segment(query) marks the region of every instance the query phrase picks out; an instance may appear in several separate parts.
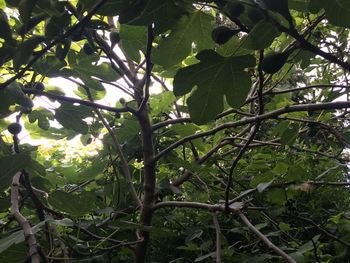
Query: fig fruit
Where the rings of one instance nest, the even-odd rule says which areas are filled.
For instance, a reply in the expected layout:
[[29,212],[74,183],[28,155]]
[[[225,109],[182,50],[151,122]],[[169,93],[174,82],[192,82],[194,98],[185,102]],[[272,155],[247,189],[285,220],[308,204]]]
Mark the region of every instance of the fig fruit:
[[32,112],[32,108],[28,107],[23,107],[22,106],[21,111],[23,114],[28,114]]
[[124,99],[122,96],[119,100],[119,102],[123,105],[127,104],[126,103],[125,97]]
[[214,41],[216,43],[221,45],[224,44],[230,40],[233,36],[237,34],[240,30],[237,30],[231,29],[225,26],[217,26],[212,32],[212,38]]
[[261,67],[264,72],[272,74],[277,72],[283,67],[286,62],[288,58],[290,53],[288,52],[283,52],[281,53],[273,53],[266,56],[262,61]]
[[12,123],[8,126],[8,130],[11,134],[16,135],[20,133],[22,129],[21,125],[18,123]]
[[83,49],[86,55],[92,55],[95,51],[94,47],[92,47],[89,43],[85,43],[83,47]]

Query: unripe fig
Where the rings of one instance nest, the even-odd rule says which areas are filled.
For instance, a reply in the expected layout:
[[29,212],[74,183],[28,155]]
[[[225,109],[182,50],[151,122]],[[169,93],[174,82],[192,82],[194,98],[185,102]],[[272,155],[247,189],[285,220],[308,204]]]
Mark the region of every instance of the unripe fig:
[[262,69],[264,72],[272,74],[277,72],[283,67],[286,62],[288,58],[290,53],[288,52],[284,52],[280,53],[273,53],[266,56],[263,60],[261,65]]
[[27,107],[23,107],[22,106],[21,111],[23,114],[28,114],[32,112],[32,108]]
[[92,55],[95,51],[94,47],[92,47],[89,43],[85,43],[83,47],[83,49],[86,55]]
[[119,99],[119,101],[122,105],[126,104],[126,102],[125,97],[124,99],[123,97]]
[[231,29],[225,26],[219,26],[213,30],[212,33],[212,38],[214,41],[216,43],[221,45],[224,44],[230,40],[233,36],[237,34],[240,30],[237,30]]
[[22,129],[21,125],[18,123],[12,123],[8,126],[8,130],[11,134],[16,135],[20,133]]

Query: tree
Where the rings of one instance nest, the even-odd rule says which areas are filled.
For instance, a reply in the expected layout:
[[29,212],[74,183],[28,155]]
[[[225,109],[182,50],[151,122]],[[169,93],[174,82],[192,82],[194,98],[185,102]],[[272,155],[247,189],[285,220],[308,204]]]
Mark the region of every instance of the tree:
[[[119,0],[84,1],[0,0],[0,118],[1,139],[0,144],[0,259],[9,262],[261,262],[346,262],[350,257],[350,248],[348,172],[350,133],[348,122],[349,94],[349,48],[350,6],[347,1],[293,0],[218,0],[214,1],[162,0],[133,1]],[[34,146],[23,142],[27,135],[53,145]],[[56,78],[64,79],[77,88],[54,86]],[[80,149],[70,153],[78,138],[82,142]]]

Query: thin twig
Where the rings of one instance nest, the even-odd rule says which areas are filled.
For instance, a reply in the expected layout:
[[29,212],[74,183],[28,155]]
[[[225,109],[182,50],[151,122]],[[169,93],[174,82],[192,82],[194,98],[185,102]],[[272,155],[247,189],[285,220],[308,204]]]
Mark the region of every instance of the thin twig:
[[275,118],[283,114],[294,112],[308,111],[327,110],[333,110],[337,109],[350,108],[350,101],[342,101],[338,102],[334,102],[313,104],[304,104],[289,106],[262,114],[257,116],[244,118],[238,121],[225,123],[207,131],[197,133],[183,138],[172,144],[157,154],[155,157],[156,160],[160,159],[163,156],[184,143],[195,139],[205,137],[216,133],[224,129],[237,127],[248,124],[269,119]]
[[229,205],[229,197],[230,189],[232,184],[233,178],[233,173],[239,161],[243,156],[246,151],[249,147],[249,145],[253,140],[259,128],[260,124],[260,122],[257,122],[256,125],[253,126],[251,131],[244,146],[241,148],[237,156],[232,163],[231,167],[230,168],[227,182],[225,190],[225,206],[228,211]]
[[255,227],[241,211],[239,210],[237,213],[245,225],[254,233],[259,237],[261,241],[265,243],[267,246],[273,250],[279,255],[286,260],[286,262],[292,263],[296,263],[297,262],[282,250],[271,242],[268,238]]
[[[99,109],[95,107],[94,110],[98,117],[105,127],[110,135],[112,139],[113,143],[113,145],[121,161],[122,166],[122,170],[128,185],[130,191],[134,201],[139,207],[142,205],[140,198],[139,198],[134,185],[132,181],[132,177],[129,168],[127,161],[122,150],[120,146],[120,144],[114,132],[99,110]],[[86,88],[86,91],[89,98],[92,102],[93,99],[90,92],[88,88]]]
[[149,92],[151,81],[151,76],[153,65],[151,58],[152,46],[154,39],[153,25],[148,25],[147,43],[146,50],[145,58],[146,62],[146,69],[144,79],[145,77],[145,89],[142,101],[137,111],[137,114],[141,112],[145,106],[148,100],[150,95],[150,90]]
[[92,107],[116,113],[129,112],[129,109],[125,107],[123,108],[117,108],[104,105],[92,102],[70,97],[63,96],[42,91],[34,89],[22,89],[24,93],[29,94],[34,94],[39,96],[43,96],[60,101],[68,102],[73,103],[77,103],[85,106]]
[[302,216],[295,216],[296,218],[309,223],[315,227],[321,232],[325,235],[332,239],[337,241],[347,247],[350,248],[350,243],[347,242],[339,238],[320,226],[312,220],[308,218],[300,217]]

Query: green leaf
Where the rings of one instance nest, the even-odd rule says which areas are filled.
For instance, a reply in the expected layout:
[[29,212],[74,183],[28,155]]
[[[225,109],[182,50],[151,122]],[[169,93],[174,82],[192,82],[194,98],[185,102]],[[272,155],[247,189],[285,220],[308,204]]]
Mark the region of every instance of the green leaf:
[[139,133],[140,131],[140,127],[138,123],[135,119],[125,119],[121,124],[120,130],[119,128],[117,131],[118,137],[120,141],[120,142],[124,142],[129,141],[136,137]]
[[9,112],[9,108],[11,105],[18,104],[22,106],[27,108],[31,108],[33,107],[33,103],[31,99],[25,94],[24,93],[21,88],[17,82],[12,82],[12,83],[8,85],[5,89],[0,90],[0,114],[3,113],[7,113]]
[[10,186],[13,176],[18,172],[25,168],[30,164],[31,160],[30,156],[27,154],[17,154],[13,155],[5,156],[0,157],[0,165],[1,169],[0,174],[0,190],[3,190]]
[[195,133],[200,130],[200,127],[191,123],[189,124],[184,125],[178,124],[172,125],[170,129],[174,131],[176,133],[182,137],[188,136]]
[[135,4],[130,1],[129,6],[123,10],[120,15],[119,22],[122,24],[126,23],[133,25],[148,25],[154,23],[157,33],[163,32],[168,29],[170,24],[174,21],[183,13],[186,6],[182,3],[183,4],[179,4],[174,0],[165,0],[161,1],[157,0],[148,0],[144,1],[140,1]]
[[308,10],[312,13],[316,14],[317,13],[322,9],[324,5],[324,1],[316,0],[310,0],[309,7],[308,5]]
[[37,45],[41,43],[45,38],[41,36],[35,36],[21,43],[14,54],[13,60],[14,68],[18,70],[22,65],[27,63],[32,55],[33,52]]
[[291,228],[290,224],[284,222],[280,222],[278,226],[282,231],[290,231],[291,229]]
[[310,2],[310,0],[289,0],[288,3],[289,8],[292,9],[302,12],[304,12],[308,11],[308,7]]
[[297,138],[299,134],[299,125],[292,123],[284,131],[281,135],[281,143],[284,145],[292,146]]
[[[125,1],[123,0],[108,0],[97,10],[96,14],[102,15],[105,16],[114,16],[119,14],[121,9],[126,6],[125,5]],[[83,10],[86,11],[92,10],[91,9],[98,3],[94,0],[79,0],[79,5],[81,5]]]
[[204,49],[213,47],[214,43],[211,37],[211,32],[213,28],[212,24],[214,19],[215,18],[200,11],[192,13],[189,15],[182,16],[175,25],[171,28],[171,32],[169,36],[162,40],[157,48],[153,50],[152,57],[153,62],[162,66],[168,68],[179,63],[191,53],[193,41],[196,45],[196,49],[199,51]]
[[243,48],[251,50],[261,50],[266,48],[270,46],[276,37],[280,35],[279,31],[276,28],[273,24],[269,22],[262,21],[255,25],[254,27],[249,33],[247,37],[242,39],[243,44],[242,47]]
[[34,123],[37,121],[38,121],[38,125],[41,129],[46,130],[47,130],[50,128],[50,124],[49,120],[53,120],[54,118],[54,116],[52,112],[44,108],[40,108],[35,110],[28,114],[28,119],[30,123]]
[[31,178],[36,177],[34,176],[39,176],[44,177],[46,175],[46,171],[45,167],[36,161],[35,160],[31,160],[30,164],[26,166],[26,171],[30,174]]
[[336,0],[336,1],[340,7],[341,7],[347,10],[350,10],[350,1],[346,0]]
[[255,66],[255,57],[248,55],[244,56],[230,57],[226,58],[219,55],[215,52],[210,50],[206,50],[199,53],[197,57],[201,62],[181,69],[176,74],[174,78],[174,95],[180,96],[190,92],[194,86],[197,86],[187,101],[191,118],[196,124],[204,124],[214,119],[217,115],[223,111],[223,96],[226,95],[227,102],[233,107],[239,107],[244,101],[250,89],[251,83],[250,78],[244,70],[244,68]]
[[7,16],[3,10],[0,10],[0,38],[2,38],[6,40],[7,41],[12,41],[12,31],[10,25],[9,25]]
[[224,107],[223,102],[222,90],[218,91],[214,86],[210,86],[212,87],[199,88],[187,99],[187,103],[189,107],[189,111],[191,118],[193,122],[199,125],[205,124],[215,119],[216,116],[223,111]]
[[38,0],[21,0],[19,3],[18,8],[20,16],[21,19],[23,23],[27,23],[31,16],[31,14],[34,8],[37,1]]
[[[7,245],[6,242],[2,242],[3,238],[0,241],[0,251],[2,248],[2,246],[6,247],[5,251],[3,251],[0,255],[0,260],[3,262],[11,263],[15,263],[22,262],[27,256],[27,250],[26,252],[27,247],[25,243],[23,242],[18,243],[20,244],[13,244],[10,246]],[[14,242],[17,239],[13,239]],[[23,232],[19,234],[23,234]],[[7,242],[10,240],[6,240]]]
[[[336,0],[335,1],[321,0],[317,0],[320,2],[316,4],[318,4],[322,7],[323,7],[326,13],[326,17],[333,25],[350,28],[350,10],[346,8],[344,8],[344,2],[342,1],[340,2]],[[312,0],[311,0],[310,5],[316,5],[312,3],[316,1],[316,0]],[[347,6],[348,8],[348,3]]]
[[61,71],[62,67],[66,66],[66,62],[64,61],[59,60],[56,56],[52,55],[47,55],[33,66],[36,71],[42,75],[49,77],[57,77],[61,75]]
[[69,25],[70,21],[70,17],[69,13],[65,12],[62,13],[58,15],[52,16],[48,19],[47,20],[45,26],[45,36],[49,38],[53,38],[61,34],[65,28],[65,27]]
[[150,105],[151,111],[152,116],[156,116],[163,113],[168,113],[171,109],[173,105],[173,104],[176,100],[176,98],[173,93],[174,92],[168,91],[167,91],[158,95],[151,97],[150,101]]
[[137,62],[139,62],[141,59],[140,51],[145,52],[147,39],[147,28],[143,26],[134,26],[125,24],[121,24],[120,27],[120,39],[121,37],[120,46],[121,48],[129,58]]
[[68,181],[72,183],[87,181],[95,178],[99,175],[102,174],[105,168],[105,164],[103,159],[99,158],[96,158],[91,165],[83,167],[79,172],[75,172],[72,176],[69,176]]
[[270,203],[278,205],[283,205],[286,201],[286,199],[285,190],[277,188],[273,188],[275,189],[270,189],[267,193],[267,199]]
[[260,0],[264,3],[264,7],[265,7],[269,10],[280,13],[283,17],[289,21],[292,21],[292,19],[291,15],[289,11],[288,0]]
[[31,30],[38,24],[42,21],[49,17],[47,13],[40,13],[32,16],[26,23],[21,25],[17,30],[18,34],[20,34],[22,37]]
[[0,0],[0,9],[3,10],[7,7],[6,6],[5,0]]
[[79,77],[84,83],[88,88],[98,91],[105,91],[105,89],[101,82],[97,80],[85,75],[79,74]]
[[95,207],[95,194],[91,192],[87,192],[85,191],[79,194],[68,193],[63,191],[54,191],[53,193],[49,194],[48,201],[54,208],[58,210],[66,213],[76,217],[82,216],[92,212]]
[[68,60],[71,67],[82,79],[83,81],[88,79],[92,76],[99,78],[105,81],[109,81],[111,82],[116,80],[121,77],[111,66],[110,63],[104,62],[98,65],[95,65],[96,60],[98,60],[98,56],[92,56],[94,55],[86,56],[83,51],[78,54],[73,53],[75,52],[69,52],[68,56]]
[[0,67],[12,58],[15,52],[15,48],[10,46],[5,45],[0,48]]
[[55,117],[58,122],[64,127],[68,129],[71,129],[77,132],[82,134],[86,134],[88,131],[88,126],[86,122],[82,119],[93,116],[90,108],[82,105],[78,106],[75,106],[69,103],[62,103],[62,104],[55,112]]
[[286,176],[287,180],[294,181],[301,181],[309,179],[307,171],[305,169],[298,165],[293,165],[289,167],[288,172]]

